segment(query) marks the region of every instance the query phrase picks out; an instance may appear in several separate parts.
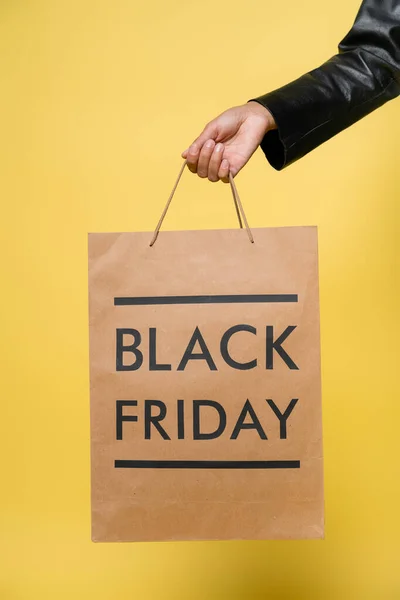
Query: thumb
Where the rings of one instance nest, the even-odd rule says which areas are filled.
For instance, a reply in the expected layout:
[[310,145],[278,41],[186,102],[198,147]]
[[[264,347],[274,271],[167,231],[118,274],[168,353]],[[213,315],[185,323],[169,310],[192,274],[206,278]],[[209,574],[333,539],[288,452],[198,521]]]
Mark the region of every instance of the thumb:
[[[209,123],[204,129],[200,135],[193,141],[191,145],[196,144],[199,152],[200,152],[205,142],[212,138],[215,141],[218,134],[218,129],[216,123]],[[189,151],[190,147],[182,152],[181,156],[186,159]]]

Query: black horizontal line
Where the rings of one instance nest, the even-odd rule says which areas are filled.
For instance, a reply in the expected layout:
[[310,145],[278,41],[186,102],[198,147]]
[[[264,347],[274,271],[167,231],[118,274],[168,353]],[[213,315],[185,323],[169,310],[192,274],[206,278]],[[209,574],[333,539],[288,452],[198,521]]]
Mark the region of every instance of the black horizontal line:
[[114,306],[141,305],[165,305],[188,304],[216,304],[251,303],[294,303],[298,302],[298,298],[297,294],[251,294],[247,295],[204,295],[182,296],[160,296],[138,297],[114,297]]
[[141,469],[145,468],[162,469],[295,469],[300,468],[300,460],[281,460],[259,461],[247,461],[201,460],[115,460],[115,468],[126,468]]

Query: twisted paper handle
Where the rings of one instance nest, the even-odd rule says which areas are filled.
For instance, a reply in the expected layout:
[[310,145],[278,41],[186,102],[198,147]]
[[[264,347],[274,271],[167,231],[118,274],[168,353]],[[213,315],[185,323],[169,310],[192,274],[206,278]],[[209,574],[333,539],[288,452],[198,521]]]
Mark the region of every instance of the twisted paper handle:
[[[229,172],[229,181],[233,197],[240,228],[243,228],[242,218],[244,223],[250,242],[254,244],[254,239],[245,214],[243,206],[241,201],[231,172]],[[185,160],[181,168],[178,176],[168,200],[162,213],[151,240],[150,246],[154,245],[156,241],[162,225],[169,208],[171,202],[188,160]]]

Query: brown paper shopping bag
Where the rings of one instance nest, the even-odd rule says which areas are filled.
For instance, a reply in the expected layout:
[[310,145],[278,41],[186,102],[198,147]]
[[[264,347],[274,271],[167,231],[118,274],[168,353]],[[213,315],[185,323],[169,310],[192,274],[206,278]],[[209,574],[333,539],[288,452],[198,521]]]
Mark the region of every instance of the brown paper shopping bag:
[[184,165],[152,240],[148,233],[97,233],[89,235],[92,518],[92,539],[96,541],[267,539],[287,538],[322,538],[324,529],[323,503],[317,231],[315,227],[294,227],[249,229],[232,176],[230,182],[239,218],[241,213],[247,229],[168,232],[158,233]]

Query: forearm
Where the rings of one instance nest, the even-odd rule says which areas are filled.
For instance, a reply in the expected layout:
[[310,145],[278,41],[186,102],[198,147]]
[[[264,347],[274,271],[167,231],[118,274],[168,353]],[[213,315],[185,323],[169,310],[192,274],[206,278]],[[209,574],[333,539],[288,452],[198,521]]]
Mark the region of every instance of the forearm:
[[339,53],[319,67],[296,80],[268,94],[252,99],[266,107],[274,117],[278,129],[267,133],[262,142],[261,147],[272,166],[279,170],[292,163],[344,129],[400,94],[400,0],[364,0],[353,28],[339,46]]

